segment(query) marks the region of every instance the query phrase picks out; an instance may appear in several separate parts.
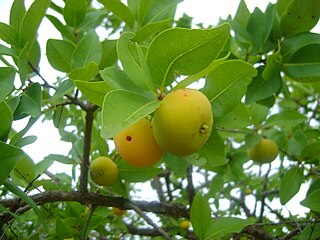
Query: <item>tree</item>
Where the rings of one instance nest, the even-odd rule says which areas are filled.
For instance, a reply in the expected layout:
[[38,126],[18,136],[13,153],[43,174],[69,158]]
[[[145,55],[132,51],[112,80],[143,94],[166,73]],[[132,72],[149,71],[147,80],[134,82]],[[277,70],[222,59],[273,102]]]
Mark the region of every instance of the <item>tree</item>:
[[[320,100],[320,35],[310,31],[319,21],[320,2],[316,0],[280,0],[263,11],[257,8],[251,13],[242,0],[234,17],[221,20],[219,25],[208,28],[192,25],[192,18],[186,15],[177,21],[172,20],[179,0],[144,1],[130,0],[125,4],[117,0],[68,0],[61,6],[50,0],[35,0],[27,10],[23,0],[15,0],[12,5],[9,24],[0,23],[1,54],[0,83],[0,185],[1,192],[0,239],[116,239],[232,239],[320,239],[320,171],[319,167],[320,151]],[[193,86],[202,78],[206,83],[199,89],[210,101],[215,122],[210,137],[198,152],[182,157],[166,153],[160,162],[151,167],[141,168],[128,165],[112,146],[112,138],[121,131],[146,116],[152,117],[165,95],[174,90]],[[67,156],[51,154],[36,164],[21,148],[34,142],[36,138],[27,135],[28,131],[39,118],[53,122],[63,140],[73,144]],[[93,182],[89,174],[90,161],[99,156],[108,156],[117,164],[119,172],[117,180],[109,187],[101,187]],[[269,138],[277,144],[279,151],[277,159],[270,163],[258,164],[248,159],[247,150],[259,142],[262,138]],[[38,28],[44,19],[48,19],[61,35],[60,39],[47,39],[45,52],[41,52],[38,37]],[[299,204],[309,209],[304,213],[294,215],[285,205],[299,192],[300,188],[308,189],[304,198]],[[39,63],[46,58],[53,69],[62,72],[64,77],[57,77],[55,82],[48,81],[49,74],[39,69]],[[47,170],[55,161],[72,166],[73,174],[52,174]],[[158,200],[149,201],[139,198],[141,186],[149,186],[158,195]],[[12,127],[12,122],[25,118],[29,123],[18,133]],[[106,29],[111,37],[102,40],[97,33],[98,28]],[[187,218],[193,227],[183,229],[178,226]],[[112,207],[128,211],[113,215]],[[55,14],[47,14],[49,8]]]

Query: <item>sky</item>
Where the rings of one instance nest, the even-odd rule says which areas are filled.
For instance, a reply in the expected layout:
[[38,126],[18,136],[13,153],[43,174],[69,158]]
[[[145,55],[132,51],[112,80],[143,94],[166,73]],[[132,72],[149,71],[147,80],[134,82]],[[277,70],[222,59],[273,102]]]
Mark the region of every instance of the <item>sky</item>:
[[[185,13],[193,17],[193,23],[204,23],[204,26],[215,25],[218,23],[219,18],[225,18],[229,15],[234,15],[240,0],[186,0],[178,5],[176,19],[180,18]],[[26,153],[30,155],[35,162],[41,161],[46,156],[50,154],[61,154],[66,155],[70,149],[70,143],[66,143],[60,140],[60,137],[58,132],[51,122],[42,122],[40,118],[28,133],[28,135],[36,135],[38,138],[36,142],[23,148]],[[47,38],[59,38],[60,36],[47,20],[44,20],[43,25],[40,26],[39,40],[41,47],[44,50]],[[46,73],[50,72],[50,74],[45,74],[45,76],[48,80],[53,82],[58,74],[62,74],[54,71],[47,62],[46,56],[43,56],[41,60],[41,73]],[[0,22],[8,22],[10,9],[12,1],[0,0]],[[245,0],[250,12],[252,12],[256,6],[263,10],[265,9],[269,2],[275,3],[277,0]],[[290,209],[294,209],[298,212],[304,211],[305,209],[296,203],[302,200],[305,195],[305,192],[301,192],[301,194],[289,202],[286,206]],[[49,171],[56,172],[65,172],[67,166],[57,164]],[[18,130],[24,127],[26,123],[26,120],[14,121],[14,128]],[[32,1],[30,0],[26,0],[26,6],[30,5]],[[315,31],[320,32],[319,23]]]

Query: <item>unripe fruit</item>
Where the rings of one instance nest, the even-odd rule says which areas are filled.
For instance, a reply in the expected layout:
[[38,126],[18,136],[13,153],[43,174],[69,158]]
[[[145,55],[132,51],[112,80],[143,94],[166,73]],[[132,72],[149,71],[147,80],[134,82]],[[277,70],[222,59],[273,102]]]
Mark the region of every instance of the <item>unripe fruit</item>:
[[277,157],[278,153],[278,148],[277,144],[273,141],[269,139],[261,139],[261,141],[257,144],[248,150],[247,153],[250,159],[256,162],[261,164],[265,163],[269,163],[271,162]]
[[108,186],[112,185],[115,180],[117,179],[118,173],[118,168],[116,164],[109,158],[107,157],[101,156],[92,161],[90,167],[90,174],[93,181],[97,184],[103,186]]
[[160,147],[166,151],[175,155],[184,156],[189,155],[199,150],[205,143],[210,135],[212,129],[213,119],[212,111],[210,102],[204,94],[197,90],[189,89],[180,89],[170,93],[163,98],[158,109],[156,109],[153,120],[153,129],[155,137]]
[[185,230],[189,228],[190,226],[190,222],[187,220],[183,220],[185,221],[180,222],[180,228],[185,229]]
[[112,211],[115,215],[120,216],[124,215],[126,212],[126,210],[121,209],[114,207],[112,207]]
[[115,146],[120,156],[129,164],[138,167],[146,167],[151,166],[160,161],[162,157],[164,152],[157,143],[154,137],[151,123],[148,119],[144,118],[125,129],[119,133],[114,137]]

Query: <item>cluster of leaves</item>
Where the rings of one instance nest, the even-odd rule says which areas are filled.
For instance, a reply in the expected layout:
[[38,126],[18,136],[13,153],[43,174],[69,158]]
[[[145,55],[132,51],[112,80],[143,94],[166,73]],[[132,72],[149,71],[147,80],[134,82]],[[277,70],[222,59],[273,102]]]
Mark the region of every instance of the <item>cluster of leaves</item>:
[[[320,62],[320,34],[310,32],[319,20],[320,2],[316,0],[281,0],[268,6],[264,12],[257,8],[251,14],[244,1],[240,1],[237,13],[211,29],[191,29],[191,18],[185,15],[177,21],[173,21],[179,0],[128,0],[127,6],[118,0],[68,0],[61,6],[50,0],[35,0],[27,10],[23,0],[15,0],[11,8],[9,24],[0,23],[0,59],[2,66],[0,70],[0,173],[1,195],[0,208],[1,238],[14,236],[21,239],[62,238],[73,237],[77,239],[123,236],[128,233],[170,239],[170,236],[205,239],[253,238],[262,239],[284,238],[289,239],[319,239],[320,185],[319,152],[320,138],[319,124]],[[147,115],[151,115],[158,106],[163,95],[172,90],[187,87],[203,78],[205,83],[201,90],[210,100],[214,117],[214,129],[205,146],[196,154],[186,157],[179,157],[167,154],[157,166],[146,168],[131,167],[119,157],[106,139],[110,139],[118,132]],[[35,144],[36,136],[27,136],[28,131],[39,118],[52,121],[64,141],[73,143],[68,156],[50,154],[37,164],[21,149],[28,144]],[[119,169],[118,181],[109,188],[99,188],[88,177],[89,160],[101,155],[113,157]],[[277,142],[280,152],[278,160],[266,166],[256,166],[246,155],[246,150],[262,138],[267,137]],[[293,215],[284,207],[299,191],[302,185],[308,188],[307,194],[300,204],[311,210],[303,214]],[[47,39],[45,49],[41,49],[38,38],[39,27],[46,19],[60,34],[59,39]],[[140,183],[149,184],[157,194],[159,202],[139,202]],[[52,174],[48,170],[56,161],[73,167],[71,173]],[[40,66],[45,55],[52,68],[59,72],[60,77],[41,72]],[[135,210],[127,213],[126,217],[116,218],[105,205]],[[194,231],[180,230],[179,217],[189,217]],[[26,126],[17,133],[12,127],[12,123],[20,119],[28,119]],[[152,220],[142,210],[157,213]],[[96,33],[103,29],[107,35],[104,39]],[[74,198],[77,189],[83,197]],[[147,223],[154,228],[140,228]],[[109,196],[97,203],[100,196]],[[16,195],[20,200],[11,200]]]

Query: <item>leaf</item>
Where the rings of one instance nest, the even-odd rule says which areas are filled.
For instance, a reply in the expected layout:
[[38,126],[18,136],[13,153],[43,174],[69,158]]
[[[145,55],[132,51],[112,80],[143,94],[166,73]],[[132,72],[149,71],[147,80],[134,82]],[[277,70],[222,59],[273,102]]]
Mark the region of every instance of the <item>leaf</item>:
[[0,67],[0,102],[11,92],[14,86],[15,71],[14,68],[10,67]]
[[207,167],[212,168],[214,168],[227,164],[227,160],[226,158],[224,142],[223,141],[215,129],[212,129],[211,135],[210,136],[204,146],[200,149],[199,153],[200,157],[203,157],[207,159]]
[[304,180],[303,169],[296,166],[293,166],[286,172],[281,180],[280,187],[279,195],[281,204],[283,205],[285,204],[296,195],[300,188]]
[[94,30],[92,30],[86,34],[81,40],[79,44],[76,48],[73,54],[72,59],[72,67],[73,69],[80,68],[87,66],[88,64],[92,62],[97,64],[98,65],[102,56],[102,49],[100,41],[98,36]]
[[238,233],[242,231],[245,227],[251,225],[255,223],[254,219],[243,219],[231,217],[220,217],[215,219],[211,222],[207,232],[206,233],[205,239],[209,240],[212,239],[219,239],[219,237],[222,237],[229,236],[233,233]]
[[206,83],[203,89],[203,93],[207,96],[211,103],[213,112],[215,117],[219,117],[229,112],[237,106],[246,92],[247,85],[251,82],[252,78],[257,74],[256,69],[254,69],[252,65],[239,60],[230,60],[220,64],[216,67],[207,75],[206,79]]
[[301,204],[301,205],[306,207],[313,211],[320,212],[320,201],[319,203],[320,195],[320,189],[316,190],[307,195],[305,199],[299,203]]
[[104,99],[105,95],[112,89],[107,85],[107,83],[103,81],[92,82],[82,81],[77,80],[76,82],[75,80],[75,84],[85,97],[91,102],[99,106],[102,106],[103,104]]
[[221,128],[233,128],[237,129],[244,128],[250,125],[249,113],[247,108],[246,107],[243,103],[239,103],[235,108],[226,114],[220,117],[216,118],[215,119],[215,126]]
[[49,20],[60,33],[62,36],[63,37],[72,41],[75,37],[72,33],[68,28],[68,27],[61,22],[58,18],[52,15],[48,14],[46,14],[47,19]]
[[[21,25],[21,24],[26,13],[26,9],[24,3],[26,1],[22,0],[14,0],[10,12],[10,17],[9,21],[11,26],[12,26],[16,29],[20,29]],[[19,40],[17,37],[17,44],[15,45],[18,45]],[[18,33],[17,34],[18,36]]]
[[216,59],[223,48],[230,34],[230,28],[229,24],[223,24],[215,28],[206,30],[202,29],[190,29],[174,28],[166,30],[159,34],[150,44],[147,55],[147,60],[150,70],[157,85],[162,88],[171,84],[174,80],[176,74],[183,75],[192,75],[197,73],[204,69]]
[[19,188],[10,181],[8,180],[7,179],[4,183],[4,186],[11,192],[17,196],[30,206],[37,215],[40,221],[44,226],[46,222],[42,213],[35,202],[34,202],[32,198],[31,198]]
[[190,218],[192,225],[194,231],[196,235],[200,240],[205,239],[205,235],[209,227],[211,220],[211,210],[207,201],[201,194],[202,193],[198,192],[195,197],[192,203],[190,213]]
[[16,164],[18,162],[25,157],[25,154],[21,149],[11,145],[7,144],[4,142],[0,141],[0,153],[1,151],[0,160],[0,185],[2,185],[5,180],[9,175],[12,170]]
[[294,126],[301,123],[305,122],[307,118],[303,115],[295,111],[287,110],[282,111],[282,112],[271,115],[267,120],[265,126],[278,126],[289,127]]
[[8,56],[17,57],[16,52],[12,49],[5,46],[1,44],[0,45],[0,55],[6,55]]
[[87,6],[87,1],[85,0],[67,0],[64,8],[63,15],[65,21],[69,26],[76,27],[80,25],[84,18],[86,14]]
[[104,6],[116,15],[123,21],[131,28],[133,27],[134,23],[134,18],[129,8],[119,0],[99,0]]
[[67,120],[69,116],[69,112],[67,108],[64,106],[58,106],[54,111],[53,119],[53,123],[56,128],[63,129],[66,125]]
[[22,21],[19,33],[19,41],[20,47],[24,47],[28,42],[32,44],[36,37],[37,31],[43,19],[51,1],[52,0],[35,0],[27,11]]
[[301,153],[301,159],[309,161],[315,159],[315,160],[320,158],[320,150],[319,145],[320,147],[320,141],[315,141],[317,142],[310,143],[304,146],[303,147]]
[[134,44],[130,39],[134,37],[134,34],[130,32],[126,32],[120,35],[117,45],[117,51],[119,59],[122,65],[125,72],[132,81],[140,88],[145,89],[149,89],[155,91],[156,89],[152,79],[151,74],[147,65],[146,60],[141,48],[138,44]]
[[76,164],[76,161],[73,159],[63,155],[55,154],[50,154],[44,158],[43,161],[55,161],[65,164]]
[[80,32],[87,32],[93,29],[95,29],[100,25],[102,21],[109,13],[106,9],[100,9],[102,10],[94,9],[96,10],[87,12],[85,17],[82,23],[79,25],[78,30]]
[[136,93],[124,90],[111,90],[106,96],[102,108],[102,123],[101,136],[104,138],[111,138],[119,132],[125,128],[151,113],[159,106],[160,102],[156,100],[150,100],[143,96]]
[[319,19],[320,13],[320,2],[317,0],[306,0],[302,1],[298,0],[292,0],[288,2],[287,0],[282,0],[277,2],[277,7],[281,20],[281,29],[284,36],[293,35],[300,32],[307,32],[311,30],[317,23]]
[[2,103],[0,100],[0,124],[1,122],[0,131],[0,141],[6,142],[7,139],[12,125],[13,120],[13,116],[11,110],[8,106],[6,102],[2,101]]
[[15,143],[15,146],[21,148],[25,146],[33,143],[37,140],[37,136],[31,135],[33,136],[27,136],[21,139]]
[[117,54],[116,46],[117,42],[117,40],[110,40],[106,39],[101,43],[102,45],[102,56],[99,67],[100,69],[104,69],[108,67],[110,67],[116,63],[118,59]]
[[19,36],[18,33],[15,28],[10,25],[8,25],[4,23],[0,22],[0,39],[7,43],[11,45],[18,45],[19,40]]
[[42,174],[55,162],[51,159],[49,158],[45,158],[39,162],[35,165],[35,175],[37,176]]
[[132,166],[128,164],[124,161],[122,161],[118,166],[119,173],[119,177],[129,182],[144,182],[149,180],[162,172],[162,168],[152,167],[147,167],[141,168]]
[[66,94],[72,92],[75,86],[73,81],[67,79],[60,83],[60,84],[56,90],[56,91],[53,96],[48,100],[52,101],[55,101],[60,98],[64,96]]
[[21,139],[23,138],[23,136],[27,133],[37,120],[39,118],[33,118],[31,117],[28,122],[25,128],[24,128],[19,132],[14,135],[11,139],[10,144],[14,145],[17,142]]
[[255,103],[254,103],[250,106],[249,111],[251,119],[251,121],[254,125],[258,125],[264,121],[267,117],[270,109],[268,107]]
[[92,80],[98,75],[99,71],[99,66],[95,63],[92,62],[87,65],[87,66],[82,68],[78,68],[74,70],[69,73],[69,77],[74,80],[79,80],[88,81]]
[[320,225],[319,223],[315,223],[313,224],[307,224],[303,230],[299,235],[299,238],[296,240],[306,240],[304,239],[313,240],[318,240],[320,237]]
[[75,47],[71,42],[64,40],[49,39],[47,42],[46,49],[46,54],[49,62],[53,68],[59,71],[64,72],[70,72],[71,70],[71,66],[72,56],[75,49]]

